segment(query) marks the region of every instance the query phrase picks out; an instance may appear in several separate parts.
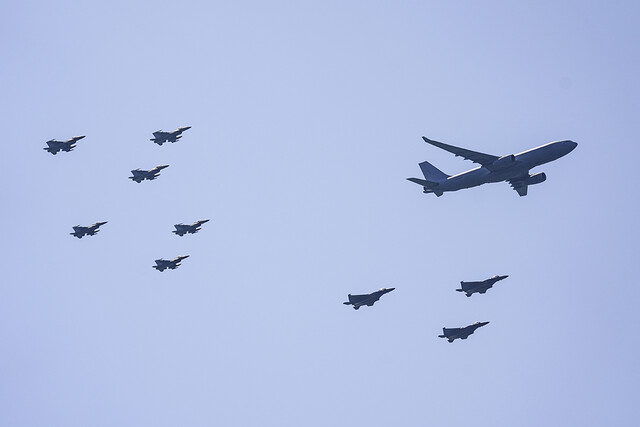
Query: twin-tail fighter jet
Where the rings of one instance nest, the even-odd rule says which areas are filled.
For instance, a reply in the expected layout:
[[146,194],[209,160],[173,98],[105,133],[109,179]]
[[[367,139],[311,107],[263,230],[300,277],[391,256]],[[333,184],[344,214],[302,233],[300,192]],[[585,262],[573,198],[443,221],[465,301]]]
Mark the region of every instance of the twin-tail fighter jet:
[[176,224],[173,226],[177,229],[172,232],[179,236],[183,236],[187,233],[194,234],[199,231],[201,226],[205,223],[209,221],[208,219],[206,220],[199,220],[194,223],[190,225],[186,225],[181,223],[180,224]]
[[179,256],[171,260],[159,259],[155,260],[156,266],[151,266],[161,272],[168,268],[169,269],[175,269],[181,265],[181,261],[189,257],[189,255],[184,256]]
[[54,155],[55,155],[60,151],[68,152],[72,151],[75,147],[75,143],[82,139],[86,136],[75,136],[65,141],[58,141],[54,139],[50,140],[45,143],[49,146],[43,149],[49,152]]
[[413,178],[407,180],[423,186],[423,193],[433,193],[439,197],[444,193],[473,187],[488,183],[507,181],[520,196],[527,196],[528,186],[541,183],[547,179],[544,172],[530,174],[530,169],[557,159],[564,156],[576,148],[577,143],[567,140],[553,142],[516,154],[501,156],[496,156],[473,151],[446,144],[423,137],[425,142],[481,165],[476,168],[453,176],[447,175],[426,161],[419,164],[425,179]]
[[88,235],[92,236],[99,232],[99,227],[107,223],[106,221],[102,222],[97,222],[91,225],[86,227],[78,225],[73,227],[74,232],[70,233],[72,235],[78,238],[82,238],[83,236]]
[[143,180],[153,180],[158,177],[161,170],[170,166],[168,165],[159,165],[152,169],[147,171],[148,170],[135,169],[130,172],[134,175],[128,178],[140,184]]
[[504,279],[510,277],[507,275],[502,276],[496,275],[492,277],[483,281],[467,282],[461,280],[461,289],[456,289],[456,291],[461,292],[465,292],[467,297],[471,297],[472,293],[478,293],[483,294],[497,282]]
[[443,335],[439,335],[438,337],[447,339],[450,344],[456,339],[467,339],[469,335],[473,334],[475,331],[477,329],[488,324],[490,322],[477,322],[471,325],[465,327],[459,328],[443,328]]
[[163,143],[168,142],[174,143],[178,141],[182,137],[182,133],[187,130],[191,128],[190,126],[186,127],[181,127],[174,131],[170,132],[164,132],[160,130],[153,132],[154,138],[150,139],[150,140],[161,146]]
[[354,310],[358,310],[362,306],[373,306],[375,302],[379,300],[381,296],[394,290],[396,288],[382,288],[370,294],[354,295],[349,294],[348,297],[349,301],[342,304],[349,305],[353,305]]

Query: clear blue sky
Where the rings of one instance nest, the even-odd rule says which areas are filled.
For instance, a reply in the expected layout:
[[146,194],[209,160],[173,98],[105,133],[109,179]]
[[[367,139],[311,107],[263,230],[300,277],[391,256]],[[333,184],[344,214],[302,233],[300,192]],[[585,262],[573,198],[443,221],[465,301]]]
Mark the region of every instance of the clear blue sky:
[[[13,2],[0,14],[0,110],[3,126],[0,268],[0,424],[6,426],[418,426],[628,426],[637,425],[639,334],[638,169],[640,112],[639,3],[566,1],[248,2]],[[492,184],[435,198],[404,178],[421,175],[417,164],[427,159],[448,173],[463,172],[473,164],[421,142],[421,135],[495,155],[516,153],[554,140],[571,139],[580,144],[572,154],[538,169],[549,177],[521,199],[507,184]],[[511,275],[485,295],[468,298],[454,291],[460,280],[479,280],[495,274]],[[355,311],[341,304],[347,295],[391,286],[397,288],[373,307]],[[450,344],[437,337],[443,326],[460,326],[484,319],[492,322],[467,340]],[[152,131],[193,125],[180,142],[160,147],[149,141]],[[72,153],[50,154],[42,150],[49,138],[63,139],[87,134]],[[157,181],[136,184],[127,179],[131,169],[170,164]],[[174,223],[211,218],[199,234],[180,238],[171,233]],[[69,235],[74,225],[108,221],[97,236],[78,240]],[[191,255],[178,270],[160,273],[151,268],[154,259]]]

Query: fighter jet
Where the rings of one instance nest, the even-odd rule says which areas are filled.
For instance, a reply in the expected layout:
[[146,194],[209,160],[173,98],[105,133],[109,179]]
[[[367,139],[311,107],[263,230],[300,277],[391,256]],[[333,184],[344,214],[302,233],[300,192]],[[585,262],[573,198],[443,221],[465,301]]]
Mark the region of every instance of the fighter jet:
[[86,136],[75,136],[70,139],[65,141],[58,141],[54,139],[50,140],[45,143],[49,146],[43,149],[49,152],[55,156],[59,151],[71,152],[75,147],[75,143],[82,139]]
[[419,164],[425,179],[413,178],[406,178],[410,181],[423,186],[423,193],[433,193],[440,197],[443,193],[477,186],[488,183],[507,181],[520,196],[526,196],[529,185],[539,184],[547,180],[544,172],[530,174],[530,169],[557,159],[564,156],[576,148],[577,143],[567,140],[553,142],[516,154],[506,155],[501,157],[473,151],[449,145],[423,137],[423,141],[481,165],[466,172],[451,176],[444,173],[426,161]]
[[156,266],[151,266],[161,272],[168,268],[169,269],[176,269],[180,265],[182,260],[187,258],[190,256],[188,255],[184,256],[179,256],[171,260],[159,259],[155,260]]
[[467,339],[469,335],[474,334],[475,330],[489,323],[488,321],[486,322],[477,322],[471,325],[465,327],[459,328],[443,328],[443,335],[439,335],[438,337],[443,338],[447,338],[449,343],[451,343],[458,338],[463,339]]
[[472,293],[478,293],[483,294],[497,282],[504,279],[510,277],[507,275],[502,276],[496,275],[484,281],[468,282],[461,281],[461,289],[456,289],[456,291],[461,292],[465,292],[467,297],[471,297]]
[[174,143],[178,141],[182,136],[181,134],[185,131],[191,128],[190,126],[186,127],[181,127],[174,131],[170,132],[163,132],[161,129],[153,133],[154,137],[155,138],[149,139],[161,146],[163,143],[168,142]]
[[353,305],[354,310],[358,310],[362,306],[373,306],[375,302],[379,300],[381,296],[394,290],[396,288],[382,288],[370,294],[357,295],[353,295],[349,294],[348,297],[349,301],[342,304],[349,305]]
[[99,227],[107,223],[106,221],[102,222],[97,222],[87,227],[82,226],[78,225],[73,227],[74,232],[70,234],[78,238],[82,238],[83,236],[88,235],[92,236],[99,232]]
[[168,165],[159,165],[152,169],[147,171],[146,170],[136,169],[131,171],[134,176],[128,177],[139,184],[144,180],[153,180],[158,177],[161,170],[170,166]]
[[194,223],[190,225],[186,225],[181,223],[173,226],[177,229],[171,232],[183,237],[186,233],[194,234],[200,230],[201,225],[209,221],[208,219],[206,220],[199,220]]

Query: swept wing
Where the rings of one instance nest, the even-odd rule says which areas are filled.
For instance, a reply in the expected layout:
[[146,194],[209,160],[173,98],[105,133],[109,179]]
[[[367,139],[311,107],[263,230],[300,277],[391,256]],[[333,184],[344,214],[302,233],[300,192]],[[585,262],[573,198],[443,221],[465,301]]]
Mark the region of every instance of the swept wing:
[[429,139],[423,136],[423,140],[428,143],[432,145],[454,154],[455,156],[459,156],[478,164],[485,166],[491,165],[494,162],[500,157],[492,155],[478,152],[450,145],[440,142]]

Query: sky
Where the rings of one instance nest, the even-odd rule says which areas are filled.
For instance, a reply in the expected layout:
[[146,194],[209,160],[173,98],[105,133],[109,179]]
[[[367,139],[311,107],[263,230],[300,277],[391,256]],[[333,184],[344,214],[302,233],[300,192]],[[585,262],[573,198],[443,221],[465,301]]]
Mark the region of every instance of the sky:
[[[269,2],[14,1],[5,4],[0,19],[0,115],[3,125],[0,262],[0,424],[8,426],[342,426],[346,425],[565,426],[637,425],[638,337],[638,179],[636,174],[640,117],[638,2],[376,1],[275,1]],[[564,138],[579,143],[572,153],[531,172],[545,172],[548,179],[521,198],[504,182],[436,196],[405,179],[421,176],[418,163],[427,160],[451,175],[475,165],[422,142],[421,136],[501,157]],[[481,280],[496,274],[510,275],[485,294],[468,298],[454,291],[461,281]],[[349,294],[369,293],[382,287],[396,287],[373,306],[355,310],[342,304]],[[478,321],[491,321],[466,340],[450,344],[436,336],[446,327],[459,327]],[[72,153],[48,154],[45,141],[86,134]],[[153,145],[151,132],[193,126],[177,144]],[[132,169],[147,169],[169,163],[156,181],[137,184],[127,179]],[[211,218],[198,234],[179,237],[171,233],[174,224]],[[69,235],[74,225],[87,225],[108,220],[98,235],[78,240]],[[179,268],[161,273],[151,268],[154,259],[190,255]]]

